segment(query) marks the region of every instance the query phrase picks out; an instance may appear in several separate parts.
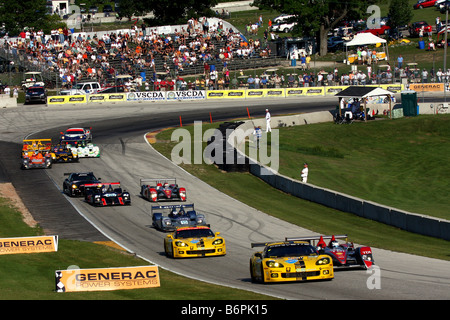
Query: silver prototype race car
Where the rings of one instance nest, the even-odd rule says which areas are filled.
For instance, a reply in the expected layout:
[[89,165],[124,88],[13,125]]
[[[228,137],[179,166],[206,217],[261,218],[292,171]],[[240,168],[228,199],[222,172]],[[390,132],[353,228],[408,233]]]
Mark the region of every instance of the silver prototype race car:
[[194,204],[184,204],[180,205],[176,205],[154,206],[151,207],[152,213],[152,223],[154,227],[162,231],[173,231],[180,227],[207,226],[206,221],[204,214],[197,213],[194,209]]

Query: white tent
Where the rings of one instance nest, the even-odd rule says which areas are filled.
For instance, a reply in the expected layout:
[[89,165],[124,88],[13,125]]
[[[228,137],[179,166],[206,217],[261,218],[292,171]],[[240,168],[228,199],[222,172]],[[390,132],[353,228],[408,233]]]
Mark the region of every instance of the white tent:
[[346,47],[346,52],[347,62],[348,60],[348,55],[347,48],[350,46],[361,46],[373,44],[378,44],[378,43],[382,44],[384,49],[386,53],[387,60],[389,59],[389,55],[387,46],[387,42],[386,40],[375,35],[369,32],[364,32],[366,33],[362,33],[356,34],[352,40],[348,42],[344,43]]

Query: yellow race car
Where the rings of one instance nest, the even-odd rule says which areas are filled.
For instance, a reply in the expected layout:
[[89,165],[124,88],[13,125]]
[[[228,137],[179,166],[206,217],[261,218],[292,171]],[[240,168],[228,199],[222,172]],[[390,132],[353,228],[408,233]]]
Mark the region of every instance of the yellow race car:
[[320,254],[316,248],[306,241],[277,241],[279,242],[257,243],[252,243],[251,247],[264,247],[263,251],[255,252],[250,259],[250,273],[252,282],[258,281],[262,283],[279,282],[305,281],[312,280],[330,280],[334,278],[333,263],[331,256]]
[[198,226],[194,227],[183,227],[179,228],[174,232],[168,235],[164,240],[164,247],[166,255],[173,258],[201,257],[216,256],[222,256],[226,254],[226,247],[224,238],[219,236],[220,232],[213,233],[209,227],[205,226]]

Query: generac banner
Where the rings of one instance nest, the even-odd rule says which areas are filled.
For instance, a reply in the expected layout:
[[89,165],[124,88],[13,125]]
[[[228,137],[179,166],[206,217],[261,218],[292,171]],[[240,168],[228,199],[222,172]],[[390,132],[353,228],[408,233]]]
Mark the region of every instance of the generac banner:
[[422,91],[431,92],[438,91],[443,92],[444,90],[444,83],[418,83],[416,84],[409,84],[409,89],[412,90],[419,92]]
[[38,236],[34,237],[26,237],[4,238],[0,238],[0,255],[11,254],[38,253],[43,252],[53,252],[57,251],[58,247],[58,236]]
[[159,287],[160,285],[158,266],[139,266],[137,267],[105,268],[87,269],[77,269],[59,270],[55,272],[56,282],[56,292],[103,291]]

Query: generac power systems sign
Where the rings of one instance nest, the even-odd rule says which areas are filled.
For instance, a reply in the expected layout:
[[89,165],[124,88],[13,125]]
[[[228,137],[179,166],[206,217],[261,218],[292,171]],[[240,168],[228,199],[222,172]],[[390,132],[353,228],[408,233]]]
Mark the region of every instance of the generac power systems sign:
[[140,266],[136,267],[107,268],[85,269],[74,268],[66,270],[59,270],[55,272],[56,282],[56,292],[63,292],[96,291],[101,291],[144,288],[156,287],[160,286],[159,272],[157,266]]
[[58,248],[58,236],[36,236],[34,237],[26,237],[4,238],[0,238],[0,255],[11,254],[36,253],[47,252],[56,252]]

